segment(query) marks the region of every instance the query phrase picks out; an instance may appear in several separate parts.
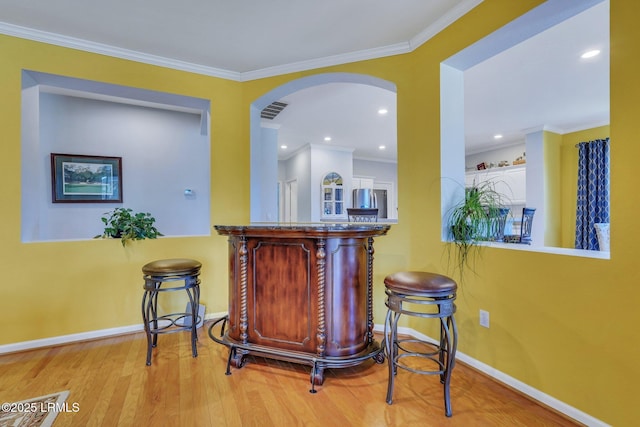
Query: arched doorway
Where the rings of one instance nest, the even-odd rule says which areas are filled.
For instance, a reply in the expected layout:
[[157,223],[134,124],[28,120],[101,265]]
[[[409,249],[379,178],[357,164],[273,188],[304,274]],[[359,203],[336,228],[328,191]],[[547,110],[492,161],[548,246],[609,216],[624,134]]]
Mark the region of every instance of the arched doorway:
[[[298,185],[298,200],[293,202],[297,204],[298,222],[316,222],[320,220],[321,184],[321,177],[314,178],[314,169],[318,169],[318,173],[326,174],[328,165],[344,164],[344,169],[340,172],[348,182],[346,186],[349,200],[354,174],[353,163],[362,176],[370,176],[372,170],[389,169],[388,173],[378,183],[385,188],[391,188],[389,200],[390,218],[396,218],[397,202],[396,120],[396,91],[395,84],[385,80],[365,75],[349,73],[330,73],[311,76],[295,80],[274,89],[254,101],[251,105],[251,222],[275,222],[284,219],[280,212],[283,183],[295,179]],[[321,103],[319,93],[325,88],[336,91],[336,87],[358,89],[343,99],[345,103],[353,98],[359,98],[363,90],[375,91],[387,93],[392,100],[389,110],[389,117],[386,126],[392,126],[392,136],[387,138],[393,160],[383,159],[385,168],[371,166],[376,159],[363,159],[350,160],[347,153],[351,150],[354,154],[360,151],[352,147],[353,139],[366,140],[378,148],[385,144],[379,144],[371,137],[351,136],[331,145],[317,144],[312,141],[304,141],[308,145],[302,150],[298,150],[295,160],[289,159],[289,168],[278,167],[281,137],[285,130],[267,120],[261,118],[261,111],[276,101],[296,97],[296,102],[286,108],[290,111],[301,106],[300,95],[306,91],[311,95],[303,100],[312,104],[316,98]],[[351,122],[358,129],[367,129],[376,125],[378,119],[374,117],[364,123],[354,118]],[[285,176],[282,169],[297,169],[306,172]],[[355,108],[347,107],[342,115],[347,116],[354,113]],[[378,105],[367,105],[377,116]],[[374,102],[363,99],[362,103],[374,104]],[[279,164],[283,164],[281,154]]]

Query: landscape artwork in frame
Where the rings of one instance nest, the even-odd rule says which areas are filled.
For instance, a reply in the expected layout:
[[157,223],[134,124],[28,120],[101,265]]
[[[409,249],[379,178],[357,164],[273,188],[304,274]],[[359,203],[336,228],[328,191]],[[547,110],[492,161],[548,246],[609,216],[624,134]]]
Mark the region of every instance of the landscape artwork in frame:
[[121,157],[111,157],[67,154],[51,153],[52,192],[52,203],[122,203],[122,164]]

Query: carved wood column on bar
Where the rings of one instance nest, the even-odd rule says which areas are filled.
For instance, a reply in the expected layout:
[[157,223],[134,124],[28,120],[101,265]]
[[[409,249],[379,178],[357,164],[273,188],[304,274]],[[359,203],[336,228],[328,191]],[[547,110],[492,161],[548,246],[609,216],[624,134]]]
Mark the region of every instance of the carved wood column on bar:
[[318,276],[317,280],[318,286],[318,320],[317,337],[318,341],[317,350],[317,355],[322,358],[325,354],[326,344],[326,330],[325,307],[325,268],[326,260],[325,243],[324,239],[318,239],[317,246],[317,254]]
[[240,270],[240,339],[244,345],[247,343],[248,336],[247,331],[248,327],[247,300],[247,282],[248,284],[247,276],[247,250],[246,237],[241,235],[240,240],[239,252]]
[[229,236],[229,316],[224,319],[228,324],[221,337],[210,336],[213,340],[230,347],[227,374],[230,366],[241,368],[248,353],[312,366],[311,385],[323,384],[325,368],[339,368],[357,365],[372,357],[379,363],[385,360],[380,345],[373,339],[373,271],[374,237],[385,235],[391,226],[379,223],[366,224],[296,224],[278,225],[214,226],[220,235]]
[[368,339],[372,340],[373,338],[374,321],[373,316],[373,258],[374,252],[373,241],[373,237],[369,237],[367,240],[367,277],[368,275],[367,284],[367,302],[368,306],[367,310],[368,314]]

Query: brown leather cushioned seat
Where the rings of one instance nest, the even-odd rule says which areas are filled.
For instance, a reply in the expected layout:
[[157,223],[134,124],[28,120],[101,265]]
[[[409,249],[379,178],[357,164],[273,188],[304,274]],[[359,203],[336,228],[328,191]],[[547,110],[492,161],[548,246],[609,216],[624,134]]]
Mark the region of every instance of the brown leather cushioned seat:
[[445,296],[457,291],[457,283],[449,277],[435,273],[415,271],[402,271],[390,275],[385,278],[384,282],[387,288],[395,293],[416,295],[417,296],[424,294],[424,296]]
[[198,273],[202,265],[200,262],[192,259],[187,259],[179,258],[177,259],[166,259],[150,262],[144,265],[142,269],[144,274],[155,275],[177,274],[177,275]]

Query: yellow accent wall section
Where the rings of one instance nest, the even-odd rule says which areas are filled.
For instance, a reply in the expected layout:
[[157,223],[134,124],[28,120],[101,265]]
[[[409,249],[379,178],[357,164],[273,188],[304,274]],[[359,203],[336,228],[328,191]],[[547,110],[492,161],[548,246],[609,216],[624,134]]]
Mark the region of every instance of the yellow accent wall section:
[[543,154],[544,168],[545,208],[546,206],[544,229],[545,230],[544,239],[545,246],[557,247],[560,246],[561,226],[561,203],[560,196],[562,187],[561,174],[561,156],[560,158],[562,136],[551,132],[543,131]]
[[[376,239],[374,322],[381,324],[384,318],[383,276],[402,269],[426,270],[447,273],[447,245],[441,241],[439,75],[440,62],[542,2],[537,0],[486,0],[412,53],[247,82],[233,82],[0,35],[0,126],[2,149],[0,198],[3,203],[0,225],[1,298],[0,345],[63,335],[140,324],[141,266],[150,260],[169,257],[191,257],[202,261],[202,301],[210,312],[225,312],[227,295],[227,242],[223,237],[169,238],[138,242],[123,251],[118,241],[97,240],[21,244],[20,234],[20,74],[25,69],[211,99],[211,224],[243,223],[249,220],[249,107],[252,101],[282,84],[301,77],[328,71],[367,74],[396,83],[398,94],[398,180],[400,223],[393,226],[388,236]],[[640,412],[637,408],[637,387],[640,382],[640,346],[635,338],[640,318],[640,274],[633,246],[640,239],[636,211],[640,201],[634,178],[640,156],[640,146],[637,142],[640,88],[636,83],[640,46],[640,1],[611,1],[611,19],[612,259],[607,260],[486,247],[473,274],[468,275],[458,294],[459,351],[525,384],[615,427],[640,425]],[[478,326],[478,309],[491,313],[491,329]],[[567,173],[567,137],[563,139],[561,175]],[[422,320],[409,325],[425,334],[431,332]],[[568,188],[563,186],[561,196],[564,221]]]
[[211,204],[212,222],[246,222],[249,216],[248,165],[249,152],[247,145],[240,142],[248,139],[248,126],[242,102],[242,87],[240,83],[207,77],[0,35],[0,86],[3,96],[0,102],[0,120],[2,132],[2,182],[0,196],[3,201],[0,254],[2,275],[0,306],[2,317],[0,344],[14,343],[78,333],[141,324],[142,265],[156,258],[189,257],[202,261],[202,301],[210,312],[226,311],[226,288],[227,250],[226,241],[215,236],[191,238],[163,238],[153,241],[136,242],[124,249],[114,240],[94,240],[22,244],[20,240],[21,70],[26,69],[72,77],[210,99],[211,104],[211,187],[214,200]]

